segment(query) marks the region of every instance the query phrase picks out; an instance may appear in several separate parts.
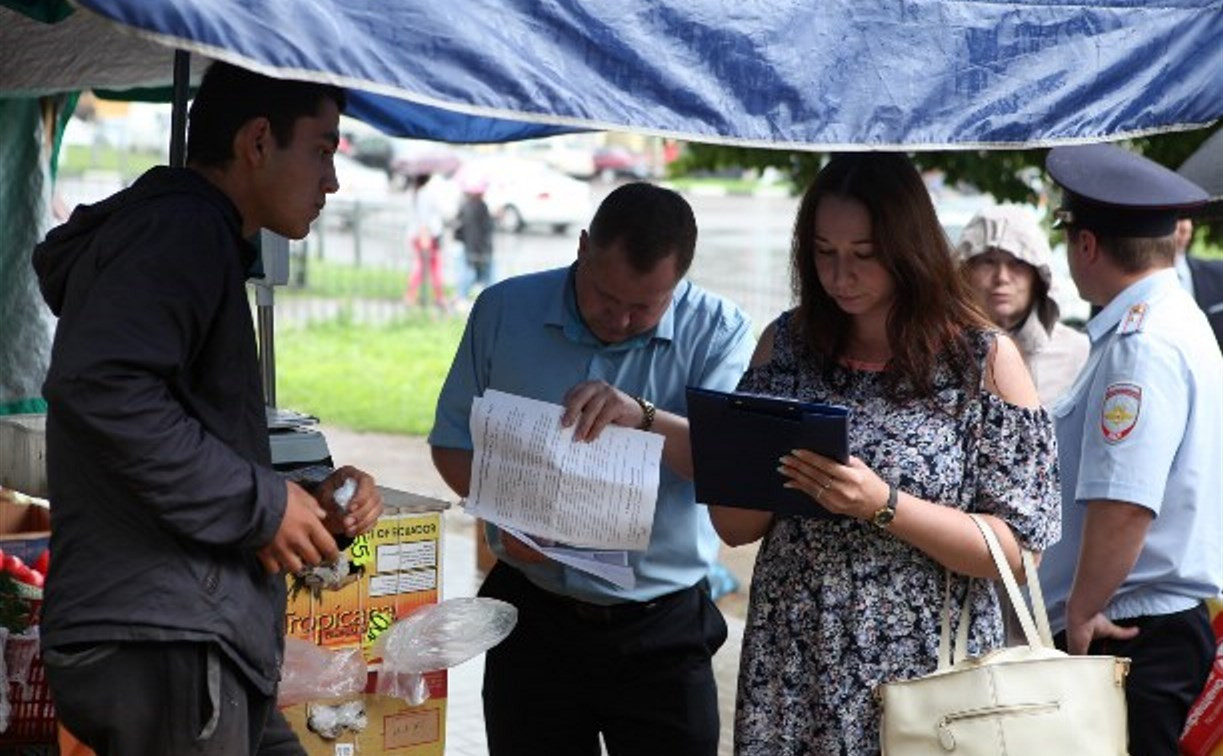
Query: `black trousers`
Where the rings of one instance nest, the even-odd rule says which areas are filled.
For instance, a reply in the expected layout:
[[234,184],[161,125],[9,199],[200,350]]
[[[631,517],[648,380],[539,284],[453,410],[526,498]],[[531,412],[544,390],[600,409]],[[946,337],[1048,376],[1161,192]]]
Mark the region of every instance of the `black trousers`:
[[[1201,605],[1178,613],[1118,620],[1115,624],[1125,627],[1138,627],[1140,632],[1131,640],[1097,640],[1090,645],[1088,653],[1126,657],[1133,661],[1126,685],[1130,756],[1172,756],[1178,753],[1178,743],[1190,708],[1204,687],[1214,658],[1216,646],[1206,605]],[[1055,643],[1060,648],[1065,649],[1065,634],[1058,634]]]
[[727,638],[726,623],[704,589],[696,586],[650,602],[601,607],[582,603],[541,590],[514,568],[499,561],[484,582],[479,595],[505,600],[518,608],[518,623],[510,636],[486,655],[483,700],[490,756],[598,756],[600,732],[610,756],[715,756],[720,726],[711,657]]
[[128,643],[77,644],[59,649],[44,649],[43,660],[57,715],[67,729],[99,756],[237,756],[244,753],[262,756],[305,756],[305,752],[273,700],[255,690],[215,644],[188,642],[136,642]]

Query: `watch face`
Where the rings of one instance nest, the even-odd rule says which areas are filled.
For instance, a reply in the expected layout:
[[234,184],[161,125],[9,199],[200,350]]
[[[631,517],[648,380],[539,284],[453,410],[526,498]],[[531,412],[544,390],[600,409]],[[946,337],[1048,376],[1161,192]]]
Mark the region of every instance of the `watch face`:
[[873,517],[874,524],[880,527],[885,527],[893,521],[895,514],[895,510],[889,507],[885,507],[876,513]]

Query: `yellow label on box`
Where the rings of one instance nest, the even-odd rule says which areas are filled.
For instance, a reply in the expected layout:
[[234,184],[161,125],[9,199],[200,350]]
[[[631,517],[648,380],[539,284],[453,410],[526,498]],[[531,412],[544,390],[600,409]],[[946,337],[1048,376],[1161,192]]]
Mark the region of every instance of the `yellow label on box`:
[[380,518],[370,532],[354,540],[343,555],[348,559],[351,582],[338,589],[311,589],[295,584],[296,578],[289,577],[290,595],[286,615],[286,635],[305,639],[327,648],[364,647],[367,660],[373,659],[369,648],[377,637],[397,620],[407,616],[420,607],[438,602],[440,586],[439,540],[441,529],[441,513],[393,513]]

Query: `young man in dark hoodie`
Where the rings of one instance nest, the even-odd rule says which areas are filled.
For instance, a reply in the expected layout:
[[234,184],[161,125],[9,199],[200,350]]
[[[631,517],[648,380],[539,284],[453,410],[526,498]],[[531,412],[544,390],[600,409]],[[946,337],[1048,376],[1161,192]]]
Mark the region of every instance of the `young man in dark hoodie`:
[[[218,62],[207,71],[190,112],[187,169],[155,167],[122,192],[78,211],[36,248],[33,259],[44,297],[59,319],[47,381],[47,462],[52,514],[52,559],[42,612],[43,659],[58,715],[70,731],[100,755],[147,756],[305,753],[274,704],[283,653],[286,572],[338,557],[337,537],[350,538],[371,528],[383,509],[372,477],[351,467],[341,468],[312,493],[272,471],[263,397],[245,281],[257,251],[248,240],[262,227],[292,238],[303,238],[337,184],[333,163],[344,92],[331,86],[275,80]],[[345,477],[358,481],[357,491],[346,511],[336,506],[331,494]]]

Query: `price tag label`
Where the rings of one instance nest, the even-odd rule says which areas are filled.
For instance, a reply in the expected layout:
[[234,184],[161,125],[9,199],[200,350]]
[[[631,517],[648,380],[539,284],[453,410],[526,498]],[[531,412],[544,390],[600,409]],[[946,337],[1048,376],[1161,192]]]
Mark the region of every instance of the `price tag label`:
[[373,562],[373,550],[370,539],[369,534],[363,534],[356,537],[350,547],[351,561],[353,565],[364,567]]

